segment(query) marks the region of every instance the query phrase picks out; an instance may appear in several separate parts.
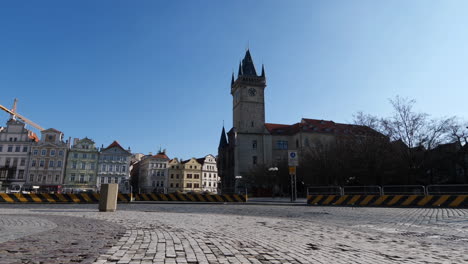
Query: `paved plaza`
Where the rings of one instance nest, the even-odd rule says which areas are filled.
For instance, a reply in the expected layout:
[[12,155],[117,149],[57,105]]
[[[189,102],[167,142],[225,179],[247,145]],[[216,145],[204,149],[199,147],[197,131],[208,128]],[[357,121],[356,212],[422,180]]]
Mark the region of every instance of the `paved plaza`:
[[468,209],[462,209],[322,207],[248,204],[119,204],[117,213],[99,213],[96,204],[0,204],[0,263],[468,263]]

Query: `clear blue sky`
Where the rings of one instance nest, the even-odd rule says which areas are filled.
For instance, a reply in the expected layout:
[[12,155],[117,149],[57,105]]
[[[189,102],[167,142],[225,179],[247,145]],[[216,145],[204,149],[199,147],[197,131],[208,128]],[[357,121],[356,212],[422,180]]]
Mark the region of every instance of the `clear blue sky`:
[[[242,58],[248,43],[258,70],[264,62],[267,76],[266,107],[266,122],[283,123],[296,123],[303,117],[350,122],[354,112],[361,111],[381,116],[390,114],[389,98],[399,95],[416,99],[418,109],[435,116],[467,116],[468,80],[468,1],[162,1],[110,1],[0,1],[0,104],[11,106],[14,98],[19,98],[18,111],[46,128],[52,127],[63,131],[66,137],[90,137],[100,145],[108,145],[115,139],[134,152],[155,152],[161,147],[166,148],[169,156],[186,158],[202,156],[209,153],[216,154],[223,119],[228,130],[232,125],[232,109],[229,91],[231,74]],[[7,113],[0,113],[2,124],[8,119]]]

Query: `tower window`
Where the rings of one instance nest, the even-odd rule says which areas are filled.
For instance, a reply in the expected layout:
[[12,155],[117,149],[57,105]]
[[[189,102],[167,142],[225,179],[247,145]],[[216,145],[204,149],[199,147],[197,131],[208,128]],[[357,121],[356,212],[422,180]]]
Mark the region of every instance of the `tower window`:
[[252,147],[253,149],[257,149],[257,140],[253,140],[252,143]]
[[254,121],[251,121],[251,127],[254,127]]
[[254,165],[258,164],[257,163],[257,156],[253,156],[252,159],[253,166]]

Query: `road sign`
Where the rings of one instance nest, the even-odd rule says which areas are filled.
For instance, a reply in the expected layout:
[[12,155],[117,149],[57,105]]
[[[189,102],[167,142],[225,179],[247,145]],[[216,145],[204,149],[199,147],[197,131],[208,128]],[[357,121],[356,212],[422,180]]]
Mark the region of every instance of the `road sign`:
[[288,165],[291,166],[298,166],[298,158],[297,151],[288,151]]
[[289,169],[289,174],[296,174],[296,167],[294,166],[290,166]]

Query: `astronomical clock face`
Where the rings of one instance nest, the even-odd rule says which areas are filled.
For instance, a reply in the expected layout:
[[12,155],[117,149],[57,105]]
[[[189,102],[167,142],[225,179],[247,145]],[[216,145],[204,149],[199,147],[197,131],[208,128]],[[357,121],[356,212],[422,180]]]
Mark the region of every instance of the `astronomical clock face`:
[[249,88],[248,92],[249,96],[253,96],[252,97],[256,95],[257,92],[255,88]]

